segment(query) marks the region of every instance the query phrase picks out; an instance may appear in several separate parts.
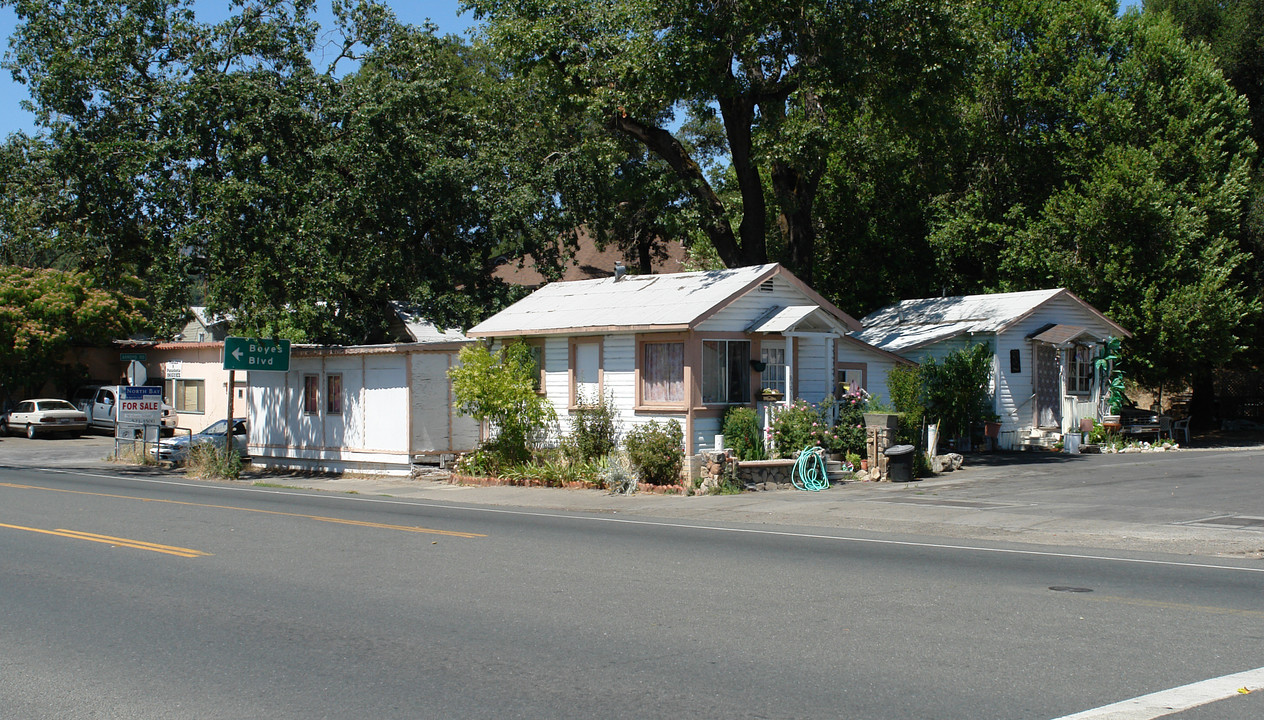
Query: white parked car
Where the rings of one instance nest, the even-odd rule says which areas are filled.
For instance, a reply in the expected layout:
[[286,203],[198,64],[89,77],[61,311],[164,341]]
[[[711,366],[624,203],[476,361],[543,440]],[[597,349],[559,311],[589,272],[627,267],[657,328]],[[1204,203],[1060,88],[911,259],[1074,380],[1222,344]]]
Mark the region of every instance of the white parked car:
[[[183,463],[188,459],[190,448],[197,445],[214,444],[222,447],[224,443],[225,433],[228,424],[225,418],[212,424],[200,432],[190,435],[178,435],[174,438],[161,440],[149,451],[157,460]],[[247,422],[245,418],[236,418],[233,423],[232,444],[242,458],[248,457],[247,448]]]
[[58,432],[70,433],[78,437],[88,427],[87,415],[66,400],[46,398],[26,400],[19,403],[12,411],[0,418],[0,432],[7,434],[14,431],[24,432],[27,437],[34,439],[37,435]]

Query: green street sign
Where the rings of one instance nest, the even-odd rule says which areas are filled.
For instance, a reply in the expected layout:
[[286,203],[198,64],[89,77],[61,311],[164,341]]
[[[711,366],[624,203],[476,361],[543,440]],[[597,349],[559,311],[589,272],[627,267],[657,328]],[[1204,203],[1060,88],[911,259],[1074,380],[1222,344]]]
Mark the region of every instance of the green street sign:
[[288,372],[290,357],[290,341],[229,337],[225,339],[223,370],[269,371]]
[[146,353],[120,353],[120,362],[127,362],[134,361],[145,362],[146,360]]

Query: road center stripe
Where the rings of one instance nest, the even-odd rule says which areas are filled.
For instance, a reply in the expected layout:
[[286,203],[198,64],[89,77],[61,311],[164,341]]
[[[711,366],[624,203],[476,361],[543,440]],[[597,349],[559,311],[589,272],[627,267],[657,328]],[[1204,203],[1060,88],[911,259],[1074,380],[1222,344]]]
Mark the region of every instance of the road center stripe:
[[0,528],[8,528],[41,534],[57,536],[108,544],[112,546],[146,550],[187,558],[206,557],[212,554],[192,549],[158,544],[142,541],[64,529],[51,530],[1,523]]
[[1060,720],[1150,720],[1242,694],[1264,689],[1264,667],[1210,679],[1175,688],[1146,695],[1055,719]]

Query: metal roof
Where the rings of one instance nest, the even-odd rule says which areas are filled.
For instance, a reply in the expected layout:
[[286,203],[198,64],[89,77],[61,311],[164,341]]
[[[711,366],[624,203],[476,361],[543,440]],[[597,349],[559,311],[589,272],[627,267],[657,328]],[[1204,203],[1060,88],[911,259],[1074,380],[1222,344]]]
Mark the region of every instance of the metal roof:
[[392,300],[391,305],[393,310],[412,342],[429,344],[468,341],[471,340],[458,330],[439,328],[424,318],[419,309],[406,303]]
[[661,275],[625,275],[618,279],[613,278],[551,283],[470,329],[468,336],[489,336],[639,329],[654,330],[686,329],[709,317],[712,312],[753,286],[777,273],[781,267],[777,263],[740,268]]
[[851,334],[856,338],[893,352],[902,352],[966,333],[995,333],[1003,331],[1055,297],[1064,296],[1082,305],[1120,335],[1128,337],[1132,334],[1063,287],[1043,290],[907,300],[880,309],[862,319],[863,330]]
[[[846,333],[848,329],[817,306],[813,305],[798,305],[786,307],[773,306],[763,315],[754,321],[746,328],[746,332],[757,333],[783,333],[794,330],[823,330],[841,333]],[[804,322],[810,318],[814,321],[809,323]]]

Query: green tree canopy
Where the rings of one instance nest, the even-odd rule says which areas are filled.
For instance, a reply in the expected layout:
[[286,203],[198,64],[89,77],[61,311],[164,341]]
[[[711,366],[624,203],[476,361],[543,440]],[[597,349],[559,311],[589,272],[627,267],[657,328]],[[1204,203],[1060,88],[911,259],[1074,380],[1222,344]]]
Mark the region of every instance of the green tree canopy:
[[240,324],[265,332],[291,327],[310,341],[364,342],[381,338],[390,300],[411,301],[440,324],[469,324],[506,300],[510,290],[490,275],[496,261],[528,252],[542,231],[523,220],[547,214],[552,198],[535,191],[536,151],[490,108],[507,108],[495,68],[458,38],[399,24],[385,7],[369,1],[335,1],[337,56],[325,67],[315,66],[317,28],[312,0],[247,0],[221,23],[198,22],[190,0],[136,3],[119,0],[2,0],[20,19],[6,64],[31,90],[31,104],[47,135],[39,148],[10,142],[1,161],[22,179],[18,192],[33,200],[3,218],[5,255],[55,252],[61,263],[90,272],[106,285],[141,276],[164,324],[175,326],[195,286],[213,310],[232,312]]
[[978,8],[991,47],[978,64],[973,98],[963,109],[967,138],[956,161],[954,191],[938,198],[930,241],[939,256],[946,286],[961,293],[1066,286],[1136,334],[1125,346],[1131,375],[1148,385],[1181,380],[1223,364],[1242,348],[1241,334],[1259,308],[1259,297],[1244,283],[1242,237],[1254,144],[1249,137],[1245,102],[1228,85],[1205,48],[1188,44],[1165,17],[1132,13],[1116,18],[1112,4],[1094,1],[1010,0]]
[[[470,0],[465,5],[486,21],[486,38],[514,71],[564,117],[576,118],[638,143],[668,166],[696,215],[701,230],[726,266],[758,264],[779,256],[805,280],[811,281],[816,237],[815,208],[826,156],[829,117],[853,115],[863,103],[898,102],[909,116],[938,99],[934,89],[953,83],[958,57],[957,23],[944,2],[917,0],[872,0],[847,4],[815,1],[697,3],[685,1],[591,0]],[[711,151],[719,152],[737,193],[726,199],[720,179],[704,172]],[[723,131],[702,134],[691,141],[687,131],[713,126]],[[675,123],[682,110],[694,123]]]
[[37,392],[50,377],[61,374],[54,370],[73,346],[107,344],[115,339],[125,337],[144,326],[144,302],[133,296],[101,288],[88,274],[46,269],[33,269],[0,264],[0,395],[11,395],[18,392]]

